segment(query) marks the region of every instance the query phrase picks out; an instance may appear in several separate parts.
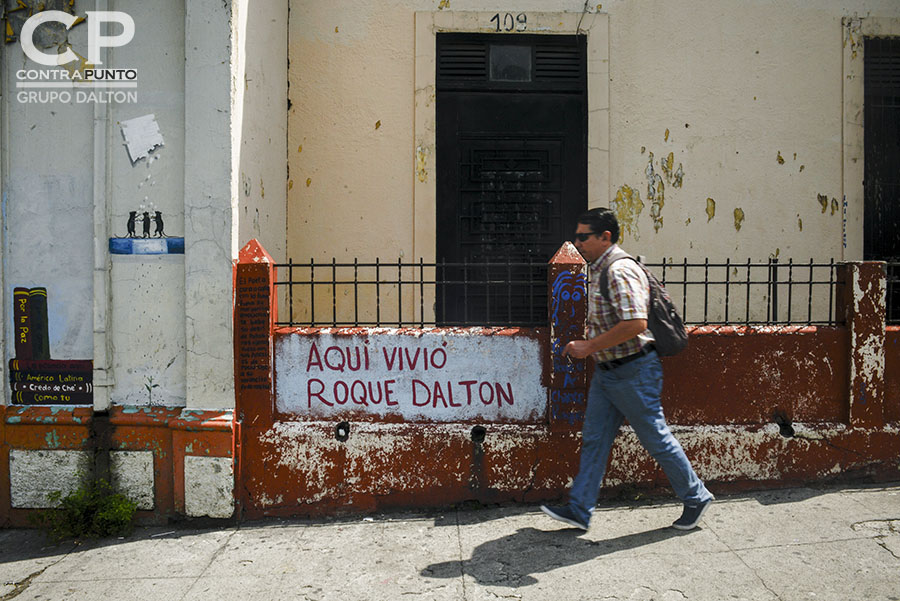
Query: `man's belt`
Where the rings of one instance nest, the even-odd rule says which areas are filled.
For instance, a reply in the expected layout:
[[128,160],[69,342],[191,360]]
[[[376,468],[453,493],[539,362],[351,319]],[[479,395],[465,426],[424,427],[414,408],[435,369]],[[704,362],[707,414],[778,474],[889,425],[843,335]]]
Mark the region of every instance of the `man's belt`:
[[611,370],[624,365],[646,355],[655,350],[655,346],[652,342],[642,347],[641,350],[634,354],[604,362],[598,362],[597,367],[602,370],[606,371]]

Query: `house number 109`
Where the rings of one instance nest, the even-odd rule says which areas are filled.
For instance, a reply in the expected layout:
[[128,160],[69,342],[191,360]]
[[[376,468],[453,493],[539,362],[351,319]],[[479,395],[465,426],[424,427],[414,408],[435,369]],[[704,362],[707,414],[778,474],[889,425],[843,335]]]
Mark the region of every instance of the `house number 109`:
[[491,24],[496,22],[496,32],[504,31],[508,32],[517,31],[521,32],[526,30],[527,24],[527,15],[524,13],[518,13],[515,17],[510,13],[506,13],[501,17],[501,13],[497,13],[490,20]]

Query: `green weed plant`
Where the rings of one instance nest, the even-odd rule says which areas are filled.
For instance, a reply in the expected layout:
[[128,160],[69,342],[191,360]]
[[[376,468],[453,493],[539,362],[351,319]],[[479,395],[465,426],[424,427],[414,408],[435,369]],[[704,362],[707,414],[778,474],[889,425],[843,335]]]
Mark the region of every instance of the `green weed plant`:
[[59,506],[32,515],[33,522],[55,540],[104,538],[110,536],[126,536],[132,532],[134,515],[138,504],[121,494],[115,493],[109,483],[102,479],[91,479],[64,498],[60,491],[50,492],[49,499],[53,504]]

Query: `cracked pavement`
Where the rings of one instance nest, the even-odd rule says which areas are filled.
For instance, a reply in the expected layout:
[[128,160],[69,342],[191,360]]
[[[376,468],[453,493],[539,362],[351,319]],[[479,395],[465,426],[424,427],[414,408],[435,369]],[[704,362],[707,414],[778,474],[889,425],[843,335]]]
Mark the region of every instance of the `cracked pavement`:
[[208,599],[342,601],[408,598],[475,601],[499,599],[624,601],[741,600],[900,600],[900,484],[799,488],[722,496],[711,506],[699,529],[685,533],[668,527],[680,513],[680,504],[666,498],[637,502],[601,501],[586,534],[547,518],[536,505],[512,505],[473,509],[393,513],[319,520],[273,520],[207,528],[171,527],[138,528],[130,538],[52,545],[34,530],[0,530],[0,601],[53,600],[203,600]]

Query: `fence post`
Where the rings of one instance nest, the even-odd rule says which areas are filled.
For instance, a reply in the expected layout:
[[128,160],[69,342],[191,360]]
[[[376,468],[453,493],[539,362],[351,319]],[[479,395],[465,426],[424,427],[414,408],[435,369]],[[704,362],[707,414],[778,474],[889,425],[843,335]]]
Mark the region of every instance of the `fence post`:
[[548,269],[550,340],[549,409],[549,422],[552,429],[580,429],[586,405],[587,371],[587,359],[572,359],[562,356],[562,351],[570,340],[584,338],[587,309],[587,288],[586,263],[573,245],[566,241],[549,262]]
[[886,268],[884,262],[859,262],[846,264],[842,272],[843,289],[839,296],[838,315],[844,317],[849,333],[849,421],[851,426],[867,427],[884,425],[885,367]]
[[233,268],[234,280],[234,377],[235,381],[234,448],[235,499],[239,516],[247,504],[245,479],[244,452],[247,440],[270,428],[274,422],[274,376],[273,337],[277,311],[277,299],[274,288],[276,273],[273,259],[254,238],[241,250]]

